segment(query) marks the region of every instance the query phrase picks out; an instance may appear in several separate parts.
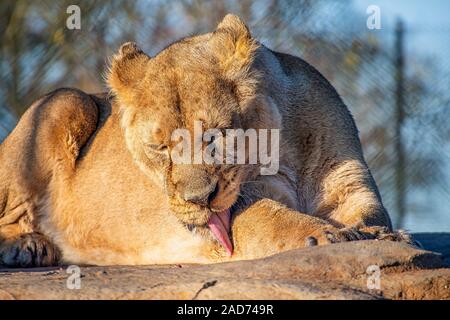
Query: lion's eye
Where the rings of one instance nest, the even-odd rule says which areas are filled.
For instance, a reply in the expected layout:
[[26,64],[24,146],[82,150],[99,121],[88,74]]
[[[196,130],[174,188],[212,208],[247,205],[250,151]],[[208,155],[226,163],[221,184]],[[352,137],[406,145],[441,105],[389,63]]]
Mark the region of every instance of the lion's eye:
[[167,150],[167,146],[163,144],[146,144],[146,146],[154,151],[163,152]]

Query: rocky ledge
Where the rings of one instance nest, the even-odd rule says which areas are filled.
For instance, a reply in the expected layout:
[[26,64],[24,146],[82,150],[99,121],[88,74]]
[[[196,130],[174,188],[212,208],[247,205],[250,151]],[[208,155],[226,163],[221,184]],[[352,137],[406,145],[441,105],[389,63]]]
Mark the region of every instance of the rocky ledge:
[[208,265],[128,266],[93,267],[81,267],[81,277],[78,283],[76,273],[70,275],[66,267],[30,269],[0,269],[0,299],[450,299],[450,234],[423,234],[415,235],[425,248],[434,250],[440,253],[416,249],[403,244],[385,241],[360,241],[294,250],[282,253],[263,259]]

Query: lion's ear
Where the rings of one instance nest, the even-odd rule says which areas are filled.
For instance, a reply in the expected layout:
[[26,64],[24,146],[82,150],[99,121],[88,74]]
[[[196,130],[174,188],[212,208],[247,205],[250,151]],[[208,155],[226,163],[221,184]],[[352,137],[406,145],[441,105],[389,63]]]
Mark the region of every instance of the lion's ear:
[[238,16],[229,14],[224,17],[224,18],[219,24],[217,28],[213,33],[210,39],[210,44],[214,54],[217,58],[221,69],[231,78],[239,77],[239,75],[243,72],[247,71],[253,61],[255,53],[258,47],[258,43],[253,39],[248,28],[242,20]]
[[126,103],[132,100],[132,96],[133,90],[139,82],[143,80],[146,70],[145,66],[150,59],[150,57],[146,54],[133,42],[127,42],[121,46],[118,53],[113,56],[109,73],[107,77],[107,81],[110,88],[115,95],[119,97],[119,99]]

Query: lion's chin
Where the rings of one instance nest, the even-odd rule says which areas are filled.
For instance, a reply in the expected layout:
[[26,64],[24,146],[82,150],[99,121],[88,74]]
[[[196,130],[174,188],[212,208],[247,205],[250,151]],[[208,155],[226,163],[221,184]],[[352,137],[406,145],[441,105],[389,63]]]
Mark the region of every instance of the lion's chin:
[[[177,216],[178,220],[186,226],[189,230],[206,237],[215,239],[225,250],[230,257],[233,252],[233,245],[230,237],[231,221],[231,208],[235,202],[237,197],[229,197],[226,199],[219,199],[210,203],[210,208],[195,206],[192,204],[181,206],[179,204],[174,201],[172,203],[172,207],[173,213]],[[180,207],[184,209],[180,212],[174,209],[180,209]]]
[[233,245],[230,237],[231,221],[231,209],[226,209],[219,212],[211,212],[210,210],[206,220],[202,214],[201,217],[197,214],[196,219],[188,218],[184,215],[180,221],[191,231],[209,238],[213,237],[212,238],[219,242],[221,246],[225,249],[228,255],[231,256],[233,252]]

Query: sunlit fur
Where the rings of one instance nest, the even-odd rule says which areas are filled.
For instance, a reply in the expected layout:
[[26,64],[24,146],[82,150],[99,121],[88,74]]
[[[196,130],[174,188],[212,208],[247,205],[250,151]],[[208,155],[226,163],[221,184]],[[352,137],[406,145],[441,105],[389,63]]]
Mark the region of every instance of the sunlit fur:
[[[154,57],[149,57],[133,43],[126,43],[113,58],[107,78],[111,93],[104,95],[90,95],[74,89],[60,89],[49,94],[32,105],[0,148],[0,260],[10,265],[32,266],[36,263],[13,253],[27,250],[22,234],[29,233],[38,244],[60,252],[64,263],[115,264],[204,263],[261,257],[281,251],[304,246],[306,237],[315,236],[320,244],[328,243],[324,231],[337,234],[349,226],[385,226],[390,233],[390,221],[363,157],[356,127],[349,112],[334,89],[315,69],[299,58],[271,51],[255,40],[243,22],[237,16],[227,15],[214,32],[181,40],[173,44]],[[260,176],[258,165],[176,165],[170,160],[171,134],[177,127],[192,130],[193,120],[200,120],[208,128],[281,129],[280,169],[277,175]],[[234,252],[230,259],[205,226],[211,214],[229,207],[233,210],[232,237]],[[218,182],[218,192],[207,207],[182,200],[184,192],[195,192],[214,182]],[[45,265],[56,263],[56,254],[40,264]],[[154,144],[168,146],[161,151],[148,148]]]

